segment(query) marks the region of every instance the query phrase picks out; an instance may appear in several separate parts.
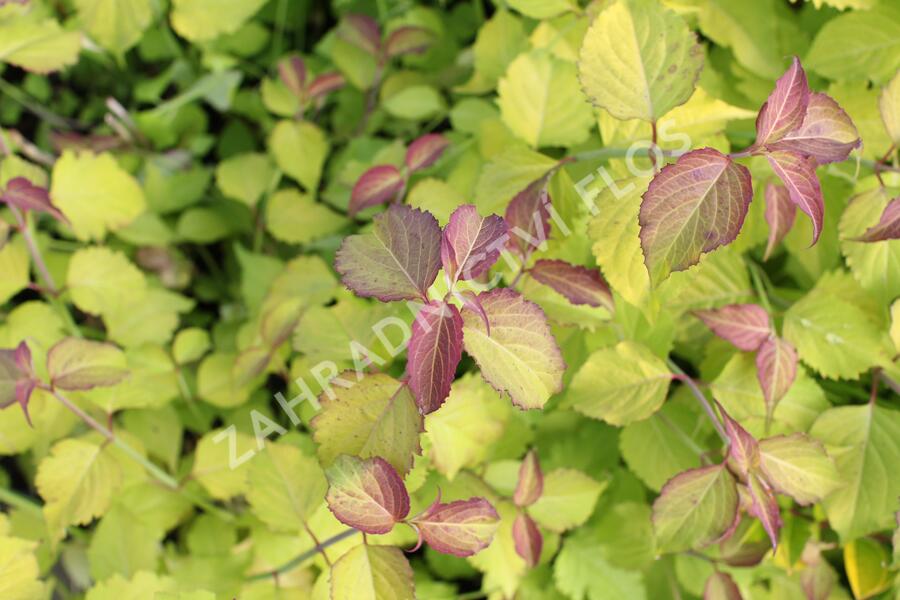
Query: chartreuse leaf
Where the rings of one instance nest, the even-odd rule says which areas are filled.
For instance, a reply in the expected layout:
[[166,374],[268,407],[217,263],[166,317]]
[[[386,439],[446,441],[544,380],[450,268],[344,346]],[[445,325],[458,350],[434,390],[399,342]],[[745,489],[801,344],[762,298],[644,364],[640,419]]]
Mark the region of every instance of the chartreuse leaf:
[[87,554],[91,569],[91,576],[98,582],[118,573],[127,576],[133,575],[139,570],[154,570],[157,563],[161,540],[166,533],[159,528],[148,524],[120,504],[115,504],[103,516],[95,529]]
[[90,152],[75,153],[67,150],[54,165],[50,193],[53,202],[68,219],[77,237],[82,240],[102,240],[108,231],[113,231],[130,223],[145,210],[145,197],[135,178],[119,166],[111,155],[107,153],[96,155]]
[[891,583],[891,574],[888,569],[889,559],[887,550],[878,542],[869,538],[859,538],[848,543],[844,548],[844,563],[848,578],[855,598],[860,599],[871,598],[890,588]]
[[330,144],[321,129],[307,121],[294,122],[285,120],[278,123],[273,129],[268,141],[269,150],[273,155],[276,163],[281,170],[301,184],[311,194],[316,194],[324,163],[330,148]]
[[197,42],[209,41],[221,35],[235,32],[248,19],[265,4],[265,0],[174,0],[170,18],[173,28],[182,36],[192,41]]
[[154,5],[152,0],[76,0],[75,5],[78,12],[78,19],[88,34],[105,48],[116,54],[121,54],[136,44],[150,24],[154,14]]
[[518,145],[513,145],[494,157],[481,171],[475,190],[475,203],[480,214],[501,214],[511,199],[534,182],[539,180],[557,166],[557,162],[551,158]]
[[40,19],[40,12],[35,11],[35,17],[23,15],[0,21],[0,60],[37,73],[46,73],[59,70],[76,62],[81,44],[81,33],[77,31],[64,31],[57,21],[50,19]]
[[671,378],[671,374],[665,363],[644,346],[630,341],[623,341],[613,347],[603,348],[591,354],[575,375],[566,394],[566,405],[590,417],[604,420],[612,425],[624,425],[647,418],[657,411],[664,402]]
[[415,600],[415,595],[412,570],[402,551],[395,547],[361,544],[346,552],[335,564],[331,571],[331,600]]
[[541,497],[529,507],[529,514],[542,526],[553,531],[562,532],[583,524],[592,514],[599,496],[606,489],[606,484],[598,482],[578,470],[562,468],[551,471],[544,475]]
[[128,305],[141,300],[144,296],[147,287],[143,273],[129,261],[125,254],[100,246],[82,248],[75,253],[70,260],[66,283],[75,305],[84,312],[99,315],[111,312],[121,305]]
[[567,537],[554,565],[554,579],[558,588],[573,600],[617,600],[625,598],[637,600],[644,600],[647,596],[645,585],[640,573],[614,566],[607,557],[603,547],[585,531],[580,531],[575,534]]
[[0,247],[0,302],[4,303],[28,285],[29,281],[29,271],[30,261],[28,252],[23,238],[16,238]]
[[885,127],[892,142],[896,144],[900,144],[900,70],[883,89],[879,98],[879,110]]
[[510,0],[508,4],[512,8],[525,15],[534,19],[545,19],[557,16],[563,13],[577,8],[573,3],[568,0]]
[[763,473],[776,491],[789,495],[802,504],[816,503],[843,484],[833,462],[819,442],[803,434],[798,433],[787,436],[780,436],[764,439],[759,442],[759,462]]
[[270,443],[250,462],[249,475],[249,484],[246,496],[255,515],[276,531],[301,532],[310,517],[324,499],[328,484],[316,459],[306,455],[297,447],[282,443]]
[[260,198],[270,185],[273,175],[274,169],[266,155],[257,153],[247,153],[231,157],[219,163],[215,172],[216,184],[225,196],[238,200],[251,207],[255,206]]
[[508,394],[513,403],[524,409],[541,408],[552,394],[562,390],[562,375],[565,369],[565,363],[541,309],[511,289],[503,288],[479,294],[478,300],[490,324],[489,333],[481,316],[470,310],[463,310],[464,332],[464,348],[478,363],[482,376],[499,392]]
[[473,47],[474,61],[476,73],[474,80],[467,85],[489,90],[506,71],[508,66],[520,53],[528,48],[528,41],[522,21],[519,17],[506,10],[496,10],[491,18],[479,30]]
[[684,103],[691,95],[703,64],[703,52],[693,33],[679,16],[659,3],[648,0],[619,0],[602,11],[594,21],[587,33],[580,53],[579,74],[584,91],[595,105],[604,108],[619,119],[638,118],[654,122],[674,107]]
[[118,574],[98,583],[87,592],[86,600],[155,600],[166,592],[176,593],[178,585],[174,579],[168,576],[155,574],[149,571],[139,571],[129,580]]
[[706,148],[683,154],[675,164],[664,167],[651,182],[641,204],[639,216],[641,245],[652,282],[660,282],[672,272],[684,270],[697,263],[702,255],[734,240],[740,231],[752,197],[750,171],[714,149]]
[[66,390],[85,390],[100,386],[109,386],[119,382],[128,375],[126,356],[113,344],[92,341],[79,338],[69,337],[57,343],[50,349],[47,359],[47,369],[53,386]]
[[211,341],[208,332],[202,329],[192,327],[183,329],[179,331],[174,340],[172,349],[173,357],[176,363],[180,365],[186,364],[200,359],[211,348]]
[[0,536],[0,573],[0,594],[3,598],[11,600],[29,600],[46,597],[45,584],[39,580],[40,571],[37,558],[34,553],[37,546],[37,542],[30,540],[9,536],[4,533]]
[[532,147],[555,146],[571,146],[586,141],[593,121],[593,115],[589,104],[584,100],[580,91],[574,64],[559,59],[547,52],[538,50],[522,54],[512,62],[498,85],[498,103],[504,123],[520,138]]
[[105,512],[122,480],[122,472],[118,462],[106,450],[108,446],[81,439],[69,438],[54,445],[49,456],[43,459],[39,465],[35,481],[38,491],[45,502],[43,510],[52,538],[57,541],[65,536],[65,529],[68,525],[79,524],[85,525]]
[[[381,457],[389,463],[401,474],[405,475],[412,468],[414,455],[420,452],[419,434],[422,429],[422,420],[409,387],[384,374],[370,374],[349,388],[338,387],[334,388],[334,397],[325,394],[321,398],[321,412],[314,417],[310,424],[314,432],[314,438],[318,445],[318,455],[323,464],[327,466],[341,454],[355,455],[363,459]],[[352,380],[354,376],[348,373],[342,377]]]
[[734,478],[722,464],[688,470],[678,475],[667,482],[653,506],[653,522],[659,551],[674,552],[703,547],[715,541],[725,533],[735,520],[738,504],[738,494]]
[[266,229],[278,240],[294,244],[305,244],[336,233],[345,227],[348,222],[345,218],[321,203],[316,202],[313,197],[293,189],[282,189],[273,194],[268,200],[266,206]]
[[900,491],[900,478],[891,475],[893,466],[900,463],[900,412],[871,403],[866,405],[844,406],[830,409],[820,415],[809,434],[826,445],[834,459],[840,481],[844,484],[825,497],[823,504],[831,527],[840,534],[842,540],[850,540],[890,526]]
[[329,486],[326,498],[329,508],[338,520],[350,526],[370,534],[382,534],[390,532],[395,524],[403,520],[409,513],[410,499],[402,480],[395,469],[383,459],[379,457],[364,460],[348,455],[340,455],[325,472]]
[[232,430],[215,430],[205,434],[199,441],[195,452],[192,475],[214,498],[225,500],[246,492],[249,486],[248,474],[250,465],[249,459],[257,449],[255,440],[249,435]]

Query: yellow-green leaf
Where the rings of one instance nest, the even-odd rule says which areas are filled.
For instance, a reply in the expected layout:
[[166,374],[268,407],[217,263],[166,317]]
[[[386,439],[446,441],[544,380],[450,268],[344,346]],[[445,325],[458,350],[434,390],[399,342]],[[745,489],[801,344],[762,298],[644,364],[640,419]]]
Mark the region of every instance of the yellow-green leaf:
[[105,48],[117,54],[123,53],[137,43],[151,22],[154,12],[152,0],[75,0],[79,20],[89,35]]
[[144,297],[146,290],[146,281],[142,272],[130,262],[123,253],[104,247],[86,247],[75,252],[70,261],[67,277],[67,286],[75,305],[84,312],[96,315],[112,312],[120,306],[140,301]]
[[301,532],[308,519],[324,499],[327,488],[327,483],[321,468],[315,459],[306,455],[298,448],[289,444],[270,443],[250,464],[247,497],[255,515],[275,530]]
[[235,32],[255,13],[265,4],[266,0],[173,0],[173,8],[170,19],[173,27],[179,34],[192,41],[199,42],[211,40],[221,35]]
[[277,123],[269,138],[269,148],[281,170],[304,186],[309,193],[316,193],[323,165],[328,154],[330,145],[323,131],[308,121],[297,122],[284,120]]
[[331,572],[331,600],[415,600],[415,595],[412,569],[401,551],[394,547],[362,544],[353,548],[343,555],[334,565]]

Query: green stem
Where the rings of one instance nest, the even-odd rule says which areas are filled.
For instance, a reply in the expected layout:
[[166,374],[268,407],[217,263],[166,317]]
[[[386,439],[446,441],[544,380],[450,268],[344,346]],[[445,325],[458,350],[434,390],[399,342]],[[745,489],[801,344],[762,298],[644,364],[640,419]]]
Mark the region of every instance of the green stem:
[[685,373],[675,362],[668,358],[666,361],[670,369],[680,376],[679,378],[692,392],[709,418],[720,437],[724,443],[728,443],[728,437],[722,425],[709,402],[692,378]]
[[273,570],[248,576],[247,580],[251,581],[275,577],[290,570],[323,551],[330,546],[346,539],[355,534],[360,532],[355,529],[348,529],[331,537],[298,555],[294,558]]
[[0,78],[0,92],[8,96],[14,101],[18,103],[24,108],[56,128],[60,128],[69,130],[79,128],[79,123],[61,116],[49,110],[31,98],[16,86]]
[[749,265],[749,270],[754,287],[762,303],[766,310],[770,315],[774,313],[767,293],[758,271],[760,267],[754,263],[750,262]]
[[30,512],[38,516],[42,515],[41,506],[31,499],[18,493],[6,488],[0,488],[0,502],[16,508]]

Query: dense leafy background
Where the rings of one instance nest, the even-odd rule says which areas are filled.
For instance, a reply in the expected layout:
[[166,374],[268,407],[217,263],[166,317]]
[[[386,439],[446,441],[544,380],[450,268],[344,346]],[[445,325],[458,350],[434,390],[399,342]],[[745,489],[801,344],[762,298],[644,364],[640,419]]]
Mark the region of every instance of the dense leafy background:
[[[0,304],[0,490],[0,599],[410,598],[496,598],[602,600],[899,598],[900,376],[900,258],[897,149],[900,137],[900,7],[892,0],[688,0],[407,2],[399,0],[0,0]],[[504,290],[455,296],[430,337],[421,328],[408,354],[390,352],[414,320],[405,300],[426,294],[434,302],[471,280],[492,280]],[[497,239],[509,226],[534,235],[513,236],[503,255],[490,251],[464,268],[460,247]],[[329,397],[310,370],[327,375],[369,363],[361,383]],[[415,277],[379,270],[401,247]],[[675,204],[695,207],[688,217],[670,213]],[[295,419],[280,407],[297,396]],[[230,468],[229,453],[249,458]]]

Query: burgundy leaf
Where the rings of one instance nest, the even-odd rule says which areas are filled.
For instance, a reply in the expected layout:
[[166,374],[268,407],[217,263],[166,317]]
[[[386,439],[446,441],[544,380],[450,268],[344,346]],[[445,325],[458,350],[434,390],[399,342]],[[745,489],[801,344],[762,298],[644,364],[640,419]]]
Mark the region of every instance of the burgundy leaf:
[[405,185],[405,179],[398,169],[391,165],[381,165],[370,168],[359,178],[353,188],[347,213],[353,216],[363,209],[392,201]]
[[449,145],[449,140],[440,134],[426,134],[411,142],[405,154],[405,163],[411,173],[428,167],[435,163],[440,157]]
[[412,332],[408,349],[407,373],[410,385],[421,413],[426,415],[438,409],[448,397],[453,379],[462,354],[463,334],[463,320],[457,308],[442,301],[432,301],[421,309],[412,325]]
[[496,261],[508,238],[507,226],[503,219],[495,215],[480,217],[474,205],[462,205],[453,212],[443,232],[441,246],[441,259],[445,270],[451,282],[473,279],[487,271]]
[[537,565],[540,559],[542,549],[543,541],[542,535],[536,524],[531,517],[524,513],[519,513],[513,524],[512,532],[515,550],[518,555],[525,560],[526,565],[531,568]]
[[779,533],[783,524],[778,504],[773,491],[766,481],[754,473],[750,473],[747,484],[751,499],[751,503],[748,512],[760,520],[771,541],[773,550],[777,548]]
[[776,336],[772,336],[763,343],[758,352],[756,358],[757,376],[762,389],[767,409],[767,414],[770,419],[777,404],[789,390],[796,378],[798,357],[795,349],[790,343]]
[[753,304],[734,304],[715,309],[699,310],[693,313],[705,323],[716,335],[729,342],[742,351],[754,351],[771,335],[771,328],[768,313],[760,306]]
[[434,36],[431,31],[422,27],[414,26],[402,26],[392,31],[389,35],[385,43],[385,51],[389,57],[394,57],[406,54],[420,54],[424,52],[431,46],[434,41]]
[[348,14],[343,17],[340,27],[338,31],[340,36],[347,41],[357,46],[375,57],[380,53],[381,45],[381,32],[378,24],[375,19],[366,15],[358,14]]
[[529,506],[537,501],[541,496],[543,492],[543,476],[538,455],[532,448],[526,455],[520,467],[518,475],[517,485],[514,492],[513,499],[516,506],[523,507]]
[[812,244],[816,243],[821,233],[824,219],[824,201],[819,181],[816,175],[814,159],[790,152],[778,151],[766,154],[768,160],[774,171],[784,183],[788,191],[790,200],[812,219],[814,231]]
[[15,349],[0,349],[0,408],[4,408],[18,401],[22,409],[27,422],[32,426],[28,408],[31,393],[36,386],[32,367],[30,350],[23,340]]
[[699,262],[701,255],[733,241],[742,227],[752,196],[752,188],[749,170],[713,148],[704,148],[685,153],[673,164],[667,165],[654,177],[643,197],[639,213],[640,237],[646,265],[653,281],[662,281],[673,271],[684,270]]
[[445,504],[440,503],[440,497],[422,514],[414,517],[411,521],[419,530],[422,537],[432,548],[442,553],[463,557],[471,556],[489,545],[499,524],[499,516],[493,506],[484,498],[476,497],[465,500],[460,500]]
[[788,133],[801,126],[804,118],[809,100],[810,93],[806,76],[798,58],[794,57],[790,68],[777,80],[775,88],[765,103],[761,108],[756,123],[757,138],[756,147],[762,147],[782,139]]
[[463,307],[473,312],[480,317],[485,328],[487,337],[490,337],[490,322],[486,312],[479,296],[473,292],[468,290],[465,290],[461,292],[457,292],[463,303]]
[[297,56],[292,56],[279,62],[278,69],[280,78],[284,85],[299,99],[303,99],[305,95],[306,79],[307,75],[305,63],[301,57]]
[[869,242],[875,242],[889,240],[900,239],[900,195],[889,202],[885,208],[877,224],[867,229],[862,235],[855,239],[856,241]]
[[561,260],[540,259],[527,271],[533,278],[539,282],[550,287],[576,305],[587,305],[595,307],[604,307],[612,312],[614,307],[612,293],[600,274],[599,270],[571,264]]
[[375,217],[373,231],[347,237],[336,254],[335,269],[341,274],[343,283],[357,294],[364,297],[375,297],[385,302],[404,299],[425,298],[427,290],[434,281],[440,268],[440,249],[441,231],[436,219],[429,213],[403,205],[391,205],[385,212]]
[[767,149],[790,151],[813,157],[819,165],[845,160],[851,151],[860,145],[861,141],[853,122],[843,109],[830,97],[823,93],[815,93],[810,95],[805,117],[799,128],[790,132],[779,141],[767,145]]
[[746,480],[750,472],[759,462],[759,446],[757,440],[726,412],[722,405],[717,402],[717,406],[724,422],[727,436],[729,440],[728,457],[729,463],[742,480]]
[[354,456],[340,455],[325,472],[329,485],[326,500],[329,508],[338,520],[347,525],[371,534],[384,534],[390,532],[394,525],[406,518],[410,507],[409,495],[398,472],[384,459],[377,457],[364,460]]
[[307,90],[310,98],[316,99],[324,96],[338,89],[342,88],[345,84],[345,79],[339,72],[327,72],[316,77],[310,84]]
[[509,229],[510,237],[507,245],[510,250],[518,253],[525,258],[543,244],[550,234],[550,199],[546,190],[547,182],[553,170],[546,175],[530,184],[512,199],[506,209],[504,217]]
[[739,589],[729,574],[716,571],[707,579],[704,589],[703,596],[703,600],[743,600]]
[[23,177],[15,177],[8,182],[6,188],[0,197],[0,201],[15,207],[23,211],[43,212],[49,214],[59,221],[68,222],[57,208],[52,205],[48,190],[42,187],[34,185],[27,179]]
[[768,240],[763,260],[768,260],[773,250],[784,238],[791,229],[796,217],[796,206],[790,199],[787,189],[782,185],[770,181],[766,188],[765,197],[766,201],[765,218],[769,226]]

